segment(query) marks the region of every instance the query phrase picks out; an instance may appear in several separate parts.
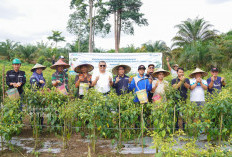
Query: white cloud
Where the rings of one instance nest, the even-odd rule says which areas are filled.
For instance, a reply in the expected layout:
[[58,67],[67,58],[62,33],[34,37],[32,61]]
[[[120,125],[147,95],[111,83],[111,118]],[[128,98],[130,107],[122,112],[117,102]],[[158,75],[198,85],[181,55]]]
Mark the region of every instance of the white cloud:
[[[215,26],[214,28],[222,32],[226,32],[232,29],[232,22],[229,18],[232,13],[232,1],[226,0],[172,0],[164,0],[160,1],[150,0],[143,0],[144,5],[142,6],[141,10],[145,15],[150,25],[146,27],[135,27],[135,32],[134,36],[122,34],[121,43],[121,47],[133,44],[137,47],[150,40],[152,41],[161,40],[165,41],[170,47],[172,43],[171,40],[177,31],[174,26],[189,18],[194,18],[198,16],[205,19]],[[75,36],[70,34],[66,31],[67,22],[71,11],[69,7],[70,0],[1,0],[0,7],[0,40],[10,39],[16,41],[27,43],[32,43],[43,40],[47,42],[47,36],[51,35],[51,30],[57,30],[63,32],[62,35],[65,36],[67,42],[72,42],[75,38]],[[105,49],[109,49],[114,48],[113,24],[111,33],[104,38],[98,37],[95,38],[96,46]],[[58,44],[61,45],[65,45],[65,42]]]

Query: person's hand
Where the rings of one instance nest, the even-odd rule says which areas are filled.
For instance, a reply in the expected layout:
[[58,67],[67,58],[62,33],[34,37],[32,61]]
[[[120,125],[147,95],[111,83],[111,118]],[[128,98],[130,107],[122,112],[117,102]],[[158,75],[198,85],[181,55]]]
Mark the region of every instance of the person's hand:
[[13,87],[18,88],[18,84],[16,83],[12,83]]
[[221,82],[224,82],[225,81],[224,77],[221,77]]
[[119,76],[117,76],[115,82],[116,83],[118,83],[120,80]]
[[130,84],[133,79],[132,75],[129,79],[129,82]]
[[155,85],[155,88],[157,88],[160,82],[159,83],[158,79]]
[[99,80],[99,76],[96,76],[96,79],[94,80],[98,81]]
[[196,81],[198,83],[200,83],[200,78],[197,78]]
[[17,83],[17,87],[19,87],[23,84],[20,82],[19,82]]
[[152,84],[153,79],[151,77],[147,78],[149,79],[149,83]]
[[40,80],[39,83],[43,84],[46,83],[42,80]]
[[56,83],[61,83],[61,81],[60,80],[56,80]]
[[169,62],[169,58],[167,57],[166,56],[166,61]]
[[109,82],[112,83],[112,79],[109,75]]
[[211,79],[211,81],[215,81],[214,76],[212,76]]
[[184,82],[185,81],[185,77],[183,76],[181,76],[180,81]]

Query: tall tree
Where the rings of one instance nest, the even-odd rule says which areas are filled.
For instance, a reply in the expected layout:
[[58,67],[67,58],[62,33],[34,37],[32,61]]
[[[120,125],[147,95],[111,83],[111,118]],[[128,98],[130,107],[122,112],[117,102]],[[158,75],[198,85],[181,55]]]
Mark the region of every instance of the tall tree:
[[7,58],[9,62],[12,58],[13,58],[15,53],[15,49],[16,49],[19,43],[17,42],[12,41],[8,39],[4,42],[0,42],[0,55],[8,57]]
[[203,18],[198,18],[198,17],[194,19],[188,19],[184,21],[182,21],[182,23],[175,26],[178,30],[177,34],[172,40],[174,41],[173,46],[178,46],[182,47],[186,45],[194,43],[198,41],[205,41],[209,39],[211,39],[215,37],[217,31],[213,29],[210,29],[214,26],[211,24],[209,24],[209,22],[204,20]]
[[134,29],[133,24],[137,24],[139,26],[144,26],[148,25],[147,19],[144,18],[144,14],[139,12],[142,5],[142,4],[141,0],[110,0],[107,3],[109,7],[108,14],[113,14],[114,16],[114,24],[115,44],[115,52],[117,53],[119,52],[121,36],[121,31],[122,31],[127,34],[133,35],[134,33]]
[[109,33],[110,29],[110,24],[106,22],[108,19],[107,12],[102,1],[103,0],[71,0],[71,4],[70,7],[71,9],[75,9],[75,13],[70,14],[70,17],[67,28],[70,33],[77,35],[78,39],[78,40],[88,32],[89,40],[89,52],[93,52],[94,46],[94,36],[97,34],[102,34],[103,36]]
[[62,32],[58,31],[56,31],[52,30],[52,34],[53,32],[52,36],[47,37],[48,40],[53,40],[55,42],[55,46],[57,47],[57,43],[61,41],[65,41],[65,37],[63,37],[61,36]]
[[18,53],[19,53],[18,55],[27,62],[29,63],[33,63],[34,60],[35,62],[36,57],[36,53],[38,49],[36,46],[28,44],[29,45],[19,45],[17,49]]

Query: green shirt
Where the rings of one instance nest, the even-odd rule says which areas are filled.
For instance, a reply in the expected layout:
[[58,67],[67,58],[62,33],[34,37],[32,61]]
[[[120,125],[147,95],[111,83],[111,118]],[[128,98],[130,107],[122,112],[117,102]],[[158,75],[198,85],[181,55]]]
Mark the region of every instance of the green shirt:
[[56,71],[56,72],[52,74],[52,81],[57,81],[58,80],[61,82],[59,83],[58,83],[57,87],[62,85],[65,84],[66,89],[68,92],[68,74],[67,74],[64,72],[60,72]]

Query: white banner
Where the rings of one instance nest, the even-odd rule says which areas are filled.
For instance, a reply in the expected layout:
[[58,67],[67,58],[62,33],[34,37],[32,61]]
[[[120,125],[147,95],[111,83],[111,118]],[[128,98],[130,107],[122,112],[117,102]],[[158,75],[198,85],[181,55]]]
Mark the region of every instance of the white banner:
[[90,64],[94,66],[94,70],[98,70],[98,67],[99,61],[105,61],[107,64],[107,71],[111,71],[114,66],[121,64],[125,64],[130,66],[131,68],[131,72],[129,72],[134,74],[138,72],[138,66],[143,64],[146,68],[149,64],[154,64],[156,69],[157,68],[161,68],[162,66],[162,53],[69,53],[69,63],[71,66],[70,73],[73,74],[75,73],[74,70],[75,67],[81,64],[85,64],[86,63]]

